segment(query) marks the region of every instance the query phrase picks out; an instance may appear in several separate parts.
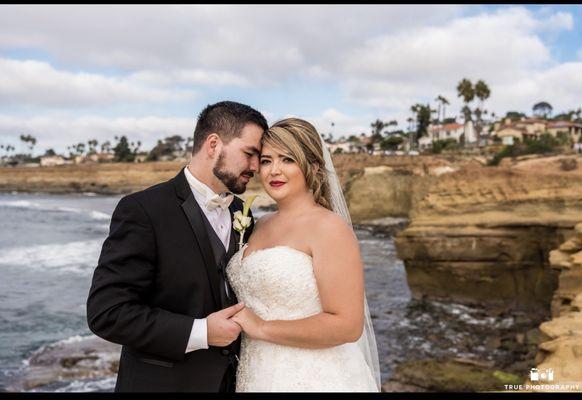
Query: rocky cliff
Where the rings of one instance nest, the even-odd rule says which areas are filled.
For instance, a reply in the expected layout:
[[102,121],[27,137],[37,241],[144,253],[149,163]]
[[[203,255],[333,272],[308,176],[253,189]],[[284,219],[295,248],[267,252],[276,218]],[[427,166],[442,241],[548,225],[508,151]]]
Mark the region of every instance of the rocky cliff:
[[[507,376],[506,384],[531,383],[527,378],[531,368],[536,366],[539,371],[554,370],[554,383],[577,383],[582,391],[582,233],[582,168],[579,167],[582,157],[572,155],[552,157],[530,156],[515,160],[505,160],[500,167],[486,167],[472,163],[430,180],[422,190],[413,189],[408,228],[397,234],[395,242],[398,255],[405,263],[408,283],[414,298],[454,302],[482,307],[492,315],[522,315],[530,321],[525,324],[535,328],[517,334],[505,345],[525,349],[516,352],[517,359],[503,367],[514,374]],[[427,380],[420,386],[430,390],[446,390],[452,383],[447,379],[439,383],[418,365],[404,362],[397,371],[396,378],[405,384]],[[478,384],[467,383],[463,390],[482,390]],[[450,361],[423,360],[430,365],[444,365]],[[504,390],[499,382],[493,382],[487,390]],[[557,391],[551,385],[547,391]]]
[[469,165],[458,171],[442,175],[430,183],[422,198],[414,202],[409,214],[410,226],[396,236],[397,255],[405,262],[409,286],[415,298],[431,298],[479,305],[496,309],[502,308],[526,310],[538,315],[540,320],[549,316],[552,297],[558,285],[558,273],[550,267],[549,254],[572,234],[575,224],[582,221],[582,169],[563,171],[559,168],[559,160],[546,159],[544,163],[525,168],[519,162],[505,167],[488,167]]
[[[558,287],[553,296],[551,309],[552,319],[541,324],[540,329],[547,339],[539,345],[539,352],[536,357],[538,373],[553,371],[553,379],[548,379],[536,381],[528,381],[529,384],[540,384],[557,385],[563,385],[562,391],[582,391],[582,222],[576,226],[572,236],[556,249],[550,252],[550,259],[551,267],[559,272]],[[542,386],[541,391],[549,391]]]

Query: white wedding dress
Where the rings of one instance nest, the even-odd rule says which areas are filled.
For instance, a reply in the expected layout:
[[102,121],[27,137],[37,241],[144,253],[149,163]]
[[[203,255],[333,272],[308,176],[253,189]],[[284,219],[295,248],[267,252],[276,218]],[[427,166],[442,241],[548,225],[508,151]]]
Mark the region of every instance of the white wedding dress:
[[[349,343],[325,349],[309,349],[279,345],[247,337],[243,331],[239,361],[236,377],[236,392],[378,392],[373,375],[356,343]],[[238,299],[264,320],[293,320],[305,318],[321,312],[322,308],[312,264],[312,257],[298,250],[287,246],[280,246],[253,251],[243,258],[246,243],[231,259],[225,271]]]

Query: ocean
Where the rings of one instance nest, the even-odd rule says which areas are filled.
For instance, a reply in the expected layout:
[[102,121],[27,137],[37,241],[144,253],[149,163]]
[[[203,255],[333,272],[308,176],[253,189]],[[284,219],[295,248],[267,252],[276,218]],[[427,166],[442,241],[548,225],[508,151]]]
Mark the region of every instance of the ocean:
[[[93,271],[97,262],[102,244],[108,233],[110,216],[121,196],[103,196],[90,193],[58,195],[43,194],[4,193],[0,195],[0,275],[0,391],[8,391],[26,374],[31,356],[58,342],[74,342],[93,335],[87,327],[85,309]],[[495,358],[495,353],[481,346],[484,334],[476,334],[476,329],[495,330],[512,322],[482,316],[478,310],[460,305],[419,302],[413,301],[407,285],[404,264],[397,258],[393,238],[389,235],[378,235],[367,229],[356,229],[365,265],[366,291],[377,340],[383,382],[391,377],[398,362],[426,357],[444,356],[472,357],[484,360]],[[115,376],[103,379],[61,380],[44,386],[34,387],[31,391],[113,391]],[[260,216],[261,210],[253,210],[255,215]],[[395,219],[394,223],[403,223],[402,219]]]

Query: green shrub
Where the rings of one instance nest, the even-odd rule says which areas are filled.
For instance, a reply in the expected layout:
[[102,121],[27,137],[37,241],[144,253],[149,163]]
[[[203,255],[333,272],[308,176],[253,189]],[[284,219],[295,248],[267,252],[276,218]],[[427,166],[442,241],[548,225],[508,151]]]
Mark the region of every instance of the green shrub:
[[459,147],[455,139],[451,138],[447,138],[449,139],[434,141],[431,150],[432,154],[439,154],[445,149],[454,149]]
[[493,157],[488,163],[489,166],[497,166],[503,158],[508,157],[514,158],[518,156],[532,154],[544,154],[553,152],[557,146],[560,146],[560,142],[549,133],[544,133],[539,138],[533,139],[524,139],[523,144],[518,141],[513,145],[506,146]]

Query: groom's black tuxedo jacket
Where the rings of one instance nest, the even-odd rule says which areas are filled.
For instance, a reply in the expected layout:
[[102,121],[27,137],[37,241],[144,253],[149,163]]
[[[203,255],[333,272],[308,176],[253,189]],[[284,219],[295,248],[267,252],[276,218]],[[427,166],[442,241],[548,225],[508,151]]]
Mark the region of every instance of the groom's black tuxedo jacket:
[[[123,197],[119,202],[112,216],[109,235],[104,242],[87,301],[87,320],[91,331],[102,338],[122,345],[116,391],[199,391],[218,392],[226,370],[240,346],[240,338],[228,347],[211,347],[185,353],[186,348],[195,318],[203,318],[236,302],[236,296],[231,304],[225,304],[220,267],[216,263],[202,211],[195,199],[183,171],[169,181]],[[236,195],[230,207],[231,214],[243,207],[242,201]],[[231,234],[238,244],[240,235],[233,230]],[[252,231],[252,225],[245,233],[245,242]]]

